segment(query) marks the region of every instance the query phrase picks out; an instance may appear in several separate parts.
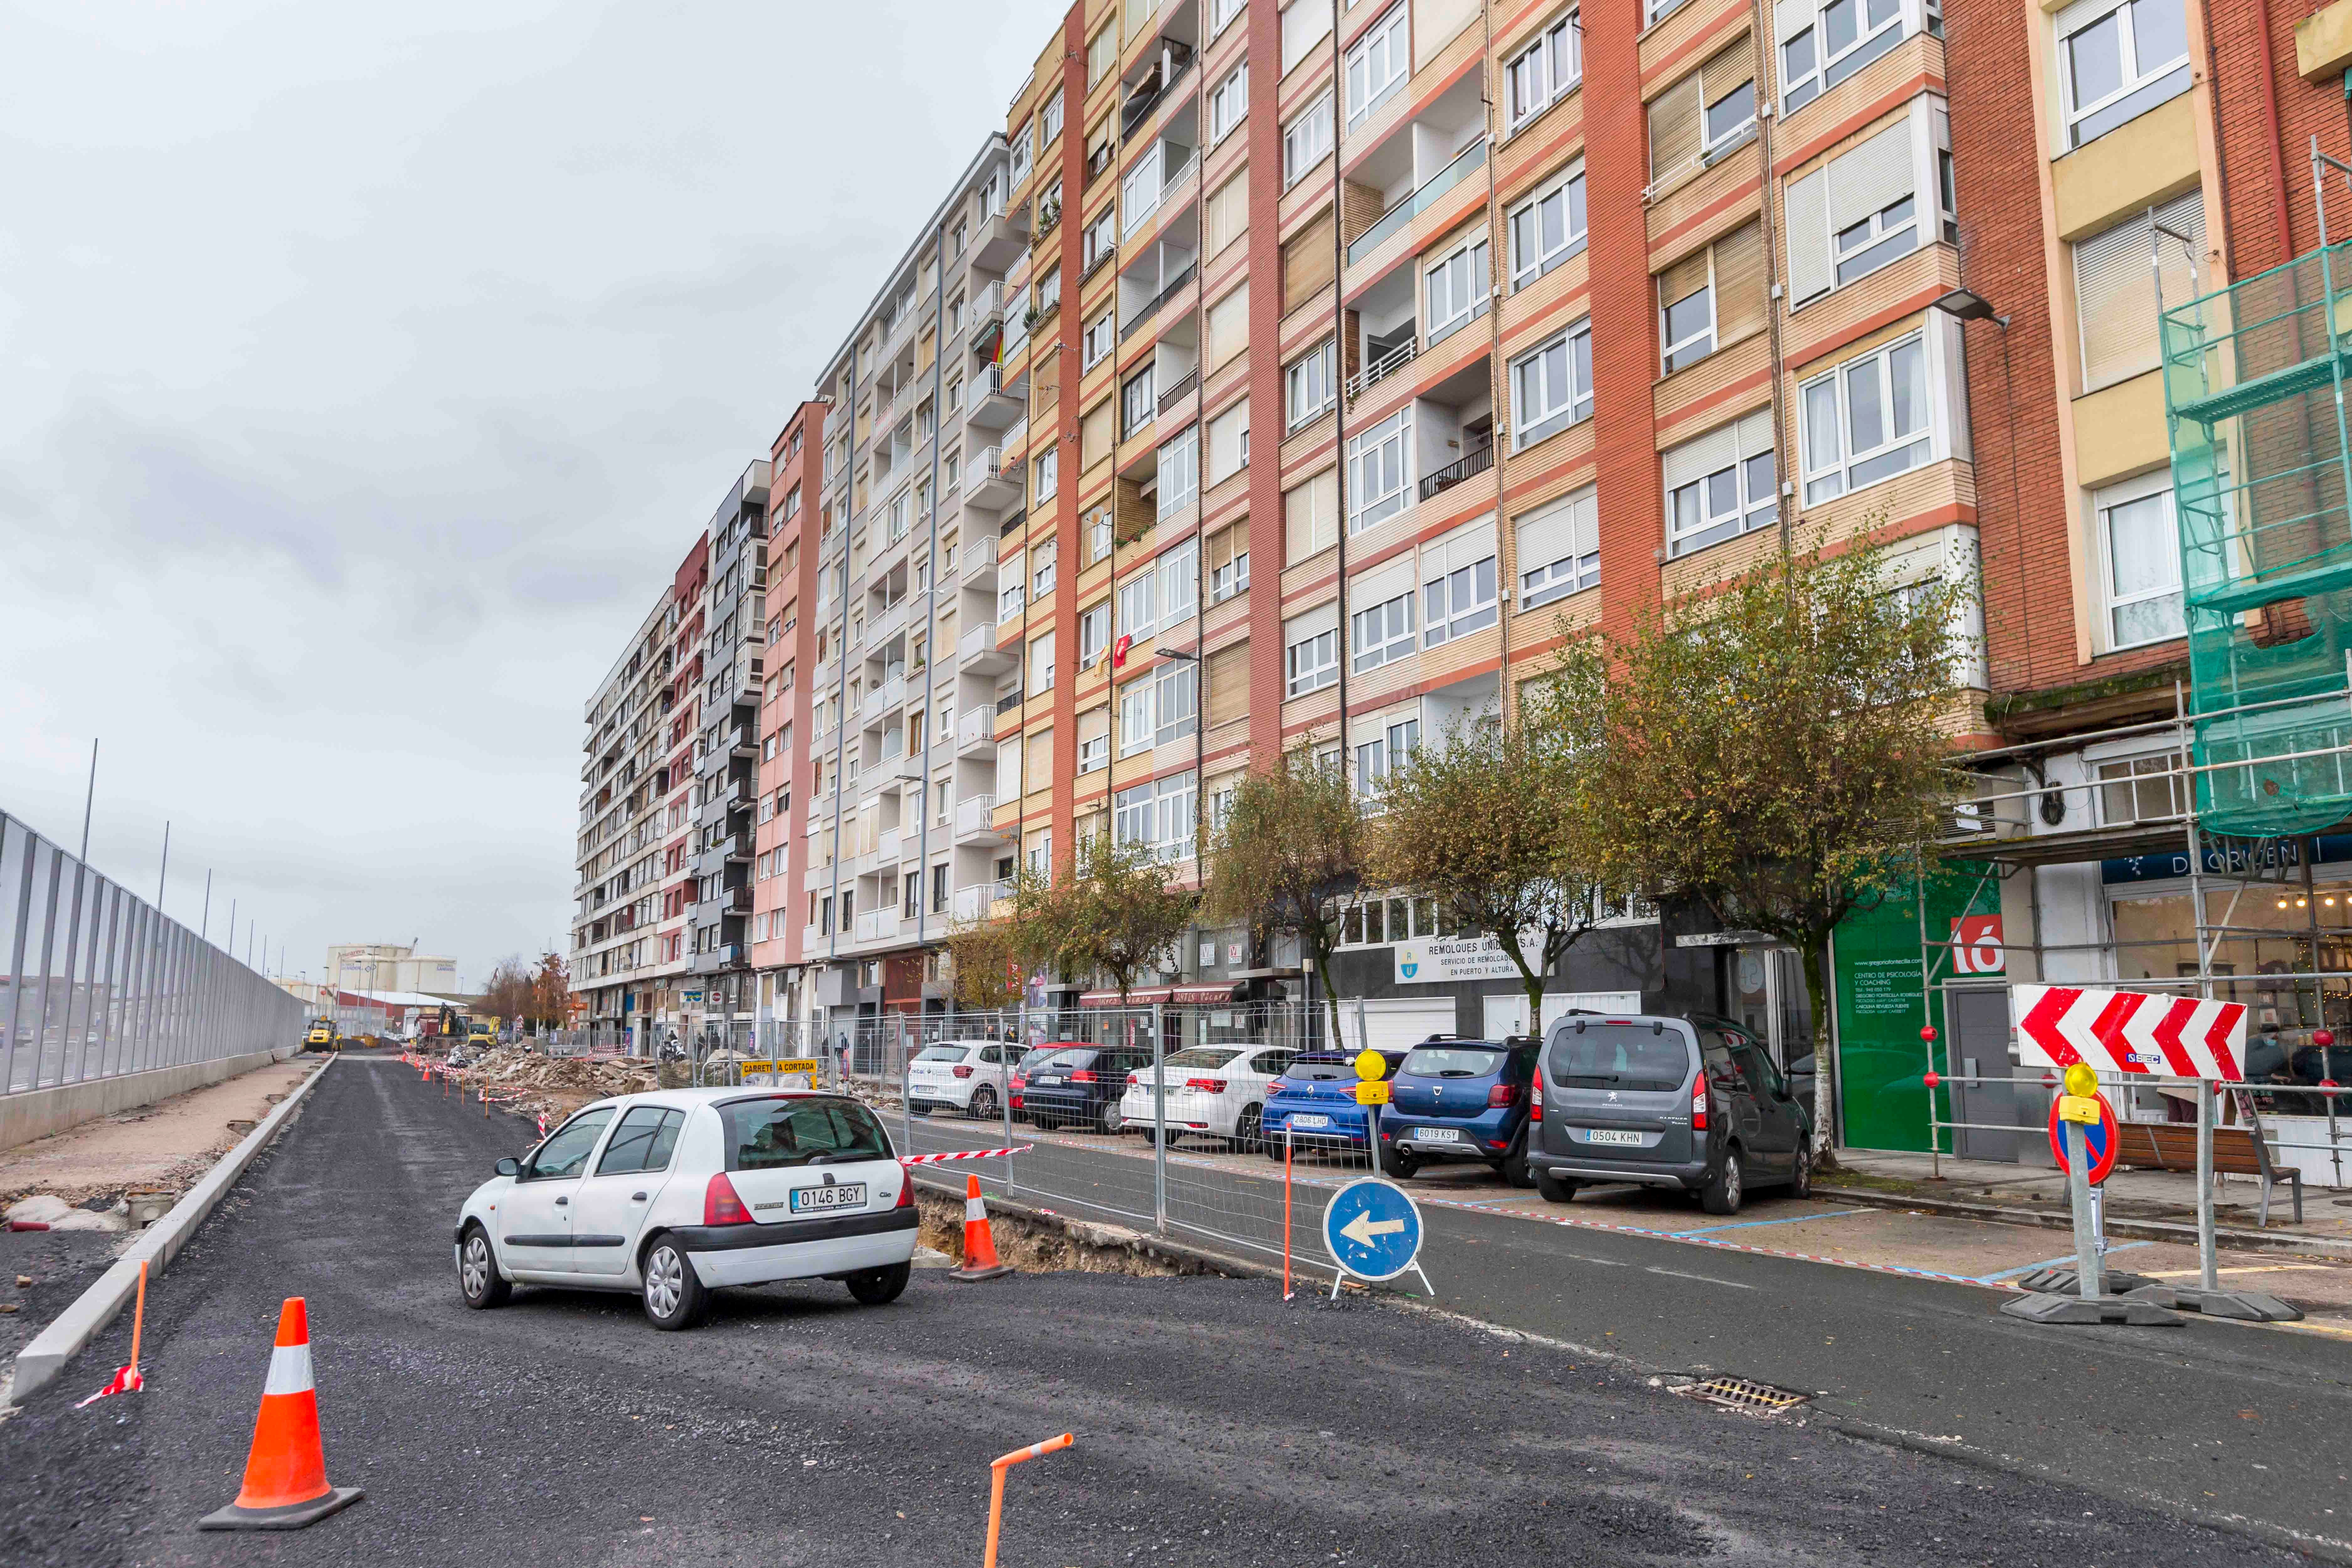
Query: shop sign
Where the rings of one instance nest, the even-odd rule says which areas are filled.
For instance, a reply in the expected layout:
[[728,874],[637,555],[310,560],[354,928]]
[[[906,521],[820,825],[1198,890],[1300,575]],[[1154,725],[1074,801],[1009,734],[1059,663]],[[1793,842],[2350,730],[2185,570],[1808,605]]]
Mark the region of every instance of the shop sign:
[[[1395,983],[1402,985],[1521,979],[1518,969],[1493,934],[1484,934],[1475,937],[1441,937],[1398,943],[1394,948]],[[1522,952],[1540,944],[1532,932],[1522,935]]]
[[[2303,861],[2303,840],[2293,837],[2252,842],[2206,843],[2202,847],[2202,868],[2205,874],[2240,876],[2301,868]],[[2112,858],[2101,862],[2103,884],[2188,878],[2189,874],[2189,856],[2184,848],[2140,856]],[[2352,861],[2352,833],[2319,837],[2314,864]]]
[[2005,973],[2005,948],[2003,943],[2001,916],[1995,914],[1955,917],[1950,921],[1951,965],[1955,974],[1990,974]]

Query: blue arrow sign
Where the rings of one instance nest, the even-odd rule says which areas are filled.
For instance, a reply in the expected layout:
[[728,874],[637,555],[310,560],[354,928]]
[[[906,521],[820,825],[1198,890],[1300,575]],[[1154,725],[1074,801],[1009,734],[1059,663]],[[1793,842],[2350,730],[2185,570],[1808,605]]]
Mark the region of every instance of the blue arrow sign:
[[1349,1274],[1371,1281],[1390,1279],[1412,1267],[1423,1235],[1422,1219],[1411,1198],[1397,1184],[1374,1177],[1364,1177],[1349,1184],[1331,1198],[1324,1215],[1324,1236],[1333,1258]]

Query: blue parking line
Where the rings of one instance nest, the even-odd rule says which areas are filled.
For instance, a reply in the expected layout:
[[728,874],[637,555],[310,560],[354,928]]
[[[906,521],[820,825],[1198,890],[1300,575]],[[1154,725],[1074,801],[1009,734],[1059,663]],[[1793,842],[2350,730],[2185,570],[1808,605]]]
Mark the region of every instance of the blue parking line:
[[[1990,1284],[2025,1274],[2041,1268],[2076,1262],[2076,1255],[2071,1252],[2064,1255],[2004,1270],[1978,1278],[1978,1282]],[[2133,1241],[2111,1246],[2108,1249],[2110,1253],[2154,1245],[2148,1241]]]
[[1743,1222],[1669,1232],[1664,1234],[1675,1236],[1697,1236],[1735,1229],[1801,1223],[1811,1220],[1881,1211],[1868,1209],[1858,1209],[1804,1215],[1772,1220]]

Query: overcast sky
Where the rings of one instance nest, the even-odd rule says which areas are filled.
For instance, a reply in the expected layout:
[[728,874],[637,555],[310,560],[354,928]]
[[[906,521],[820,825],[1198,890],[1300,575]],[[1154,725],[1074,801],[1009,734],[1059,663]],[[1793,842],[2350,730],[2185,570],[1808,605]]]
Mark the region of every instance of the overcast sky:
[[0,808],[68,844],[79,838],[89,740],[100,738],[92,862],[152,898],[166,818],[173,824],[166,910],[194,924],[213,868],[211,932],[225,937],[229,904],[316,979],[329,942],[417,940],[478,984],[499,957],[568,942],[583,704],[740,469],[768,444],[919,223],[993,127],[1065,6],[1062,0],[633,3],[411,0],[407,4],[0,0]]

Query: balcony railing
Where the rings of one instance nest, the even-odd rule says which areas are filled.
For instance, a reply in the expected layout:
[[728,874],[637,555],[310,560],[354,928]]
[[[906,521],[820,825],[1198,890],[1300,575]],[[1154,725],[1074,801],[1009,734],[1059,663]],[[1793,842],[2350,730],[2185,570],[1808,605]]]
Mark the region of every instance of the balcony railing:
[[1423,500],[1492,467],[1494,458],[1494,447],[1491,441],[1474,448],[1459,459],[1423,477],[1419,482],[1418,498]]
[[970,795],[957,802],[955,812],[954,834],[958,839],[972,836],[994,833],[993,813],[996,805],[996,798],[993,793]]
[[1121,134],[1123,139],[1156,108],[1177,80],[1181,79],[1194,60],[1192,47],[1181,41],[1163,37],[1160,58],[1146,75],[1128,92],[1121,110]]
[[1186,374],[1159,396],[1157,407],[1160,414],[1165,415],[1192,395],[1199,381],[1199,374],[1197,368]]
[[1484,163],[1487,153],[1486,139],[1483,135],[1436,174],[1347,247],[1347,264],[1355,265]]
[[1412,362],[1420,351],[1420,340],[1417,332],[1384,353],[1343,384],[1348,401],[1353,402],[1365,391]]
[[960,921],[970,921],[985,918],[995,902],[1012,897],[1012,884],[1004,881],[992,881],[987,883],[958,889],[954,896],[954,917]]
[[1150,303],[1142,307],[1131,320],[1122,324],[1118,340],[1124,343],[1193,279],[1197,263],[1188,262]]

